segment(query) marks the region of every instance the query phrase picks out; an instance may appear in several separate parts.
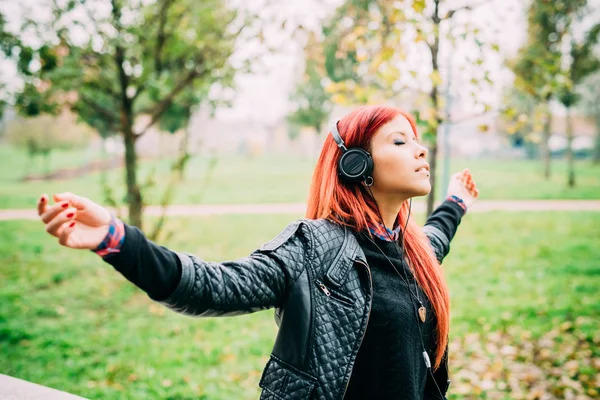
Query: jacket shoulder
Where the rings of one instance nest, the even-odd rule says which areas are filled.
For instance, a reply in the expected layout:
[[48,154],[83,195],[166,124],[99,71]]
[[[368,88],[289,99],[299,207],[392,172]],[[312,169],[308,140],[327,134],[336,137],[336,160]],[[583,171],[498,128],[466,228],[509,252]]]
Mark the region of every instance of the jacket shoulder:
[[284,244],[293,237],[297,235],[297,233],[300,229],[302,224],[302,220],[298,220],[292,222],[285,227],[277,236],[265,243],[260,247],[260,250],[265,251],[272,251],[276,250]]
[[275,250],[281,246],[293,237],[298,235],[311,236],[315,241],[315,246],[320,242],[335,239],[340,239],[340,245],[344,234],[344,228],[338,224],[325,219],[298,219],[288,224],[278,235],[261,246],[259,250]]

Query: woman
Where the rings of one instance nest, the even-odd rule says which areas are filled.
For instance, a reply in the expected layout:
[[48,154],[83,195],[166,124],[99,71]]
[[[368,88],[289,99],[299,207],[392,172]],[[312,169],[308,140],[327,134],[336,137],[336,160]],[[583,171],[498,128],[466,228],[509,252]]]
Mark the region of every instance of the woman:
[[279,330],[272,353],[260,380],[263,399],[443,399],[448,387],[447,349],[449,326],[449,295],[440,264],[449,251],[449,244],[467,208],[479,195],[468,169],[453,176],[448,191],[448,198],[432,214],[422,230],[410,217],[410,198],[427,194],[430,190],[427,150],[419,142],[414,119],[398,109],[384,106],[361,107],[333,124],[315,169],[309,196],[306,219],[291,223],[279,235],[245,258],[221,263],[208,262],[186,253],[175,252],[148,241],[137,228],[126,225],[91,200],[69,193],[54,195],[55,204],[50,206],[44,194],[38,204],[38,211],[49,233],[57,237],[63,246],[94,251],[152,298],[175,311],[195,316],[236,315],[274,307]]

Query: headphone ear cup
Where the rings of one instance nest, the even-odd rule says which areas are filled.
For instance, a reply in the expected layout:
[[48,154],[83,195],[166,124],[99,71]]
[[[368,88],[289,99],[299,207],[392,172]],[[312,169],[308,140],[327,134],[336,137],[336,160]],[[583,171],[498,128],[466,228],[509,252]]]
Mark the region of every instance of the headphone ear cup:
[[373,169],[373,162],[372,157],[369,152],[361,148],[351,148],[342,154],[338,161],[338,173],[343,182],[354,183],[360,182],[372,175]]

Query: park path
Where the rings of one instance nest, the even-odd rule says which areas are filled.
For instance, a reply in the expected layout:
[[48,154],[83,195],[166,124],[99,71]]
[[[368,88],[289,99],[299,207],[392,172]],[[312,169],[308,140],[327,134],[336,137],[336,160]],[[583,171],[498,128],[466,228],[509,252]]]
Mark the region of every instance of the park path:
[[[305,208],[305,203],[275,203],[271,204],[233,204],[173,205],[167,208],[167,216],[202,216],[232,214],[304,214]],[[497,211],[562,211],[566,212],[573,211],[581,211],[600,212],[600,200],[479,200],[470,207],[469,213]],[[22,209],[0,210],[0,220],[30,220],[38,218],[36,211],[32,209]],[[147,206],[145,210],[145,215],[155,216],[161,213],[160,206]],[[425,202],[413,202],[413,212],[425,211]]]
[[31,400],[85,400],[84,398],[37,384],[2,374],[0,374],[0,399]]

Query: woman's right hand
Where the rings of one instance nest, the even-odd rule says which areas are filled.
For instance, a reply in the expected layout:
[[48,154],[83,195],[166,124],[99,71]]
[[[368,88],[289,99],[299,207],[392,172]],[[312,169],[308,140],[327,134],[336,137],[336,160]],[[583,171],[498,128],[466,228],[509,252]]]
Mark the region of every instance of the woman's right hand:
[[84,197],[67,192],[53,195],[56,204],[50,205],[48,196],[44,194],[38,199],[37,208],[38,214],[45,225],[48,233],[58,238],[61,245],[71,248],[95,250],[102,242],[107,234],[112,217],[108,210],[96,203]]

